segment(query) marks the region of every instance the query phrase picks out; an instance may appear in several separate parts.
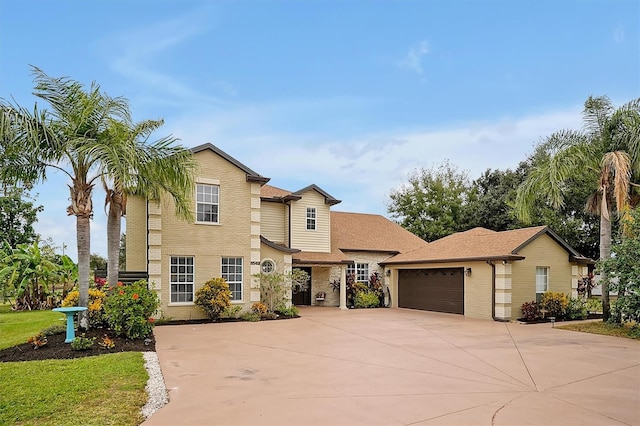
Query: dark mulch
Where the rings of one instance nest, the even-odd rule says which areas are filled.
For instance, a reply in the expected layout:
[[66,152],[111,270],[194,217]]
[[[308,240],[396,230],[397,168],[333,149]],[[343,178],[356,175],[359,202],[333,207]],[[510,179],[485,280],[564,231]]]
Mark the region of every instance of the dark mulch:
[[[101,329],[91,329],[84,334],[89,338],[96,337],[93,347],[87,350],[80,351],[76,351],[71,348],[71,344],[64,343],[65,338],[65,334],[60,334],[47,337],[48,343],[35,350],[31,343],[26,343],[6,349],[0,350],[0,362],[8,362],[42,360],[51,359],[69,359],[113,353],[133,351],[155,351],[155,340],[153,335],[146,339],[129,340],[123,337],[116,337],[107,330]],[[106,333],[115,343],[115,347],[111,349],[100,346],[98,343],[102,342],[102,338]],[[82,335],[82,332],[77,332],[76,336]]]
[[[552,321],[547,317],[548,318],[533,320],[534,321],[529,321],[523,318],[519,318],[518,321],[527,324],[551,323]],[[587,318],[585,319],[602,319],[604,315],[600,314],[588,314]],[[559,318],[554,320],[554,322],[558,323],[559,322],[570,322],[574,321],[574,320],[567,319]],[[575,320],[576,321],[581,321],[579,320]]]

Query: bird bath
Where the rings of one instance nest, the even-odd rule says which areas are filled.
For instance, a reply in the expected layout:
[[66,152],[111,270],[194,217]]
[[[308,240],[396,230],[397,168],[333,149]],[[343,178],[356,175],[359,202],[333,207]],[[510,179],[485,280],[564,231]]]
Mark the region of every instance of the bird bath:
[[74,316],[76,312],[84,311],[87,310],[87,307],[63,307],[61,308],[54,308],[53,311],[60,312],[65,314],[67,319],[66,336],[65,343],[72,343],[75,339]]

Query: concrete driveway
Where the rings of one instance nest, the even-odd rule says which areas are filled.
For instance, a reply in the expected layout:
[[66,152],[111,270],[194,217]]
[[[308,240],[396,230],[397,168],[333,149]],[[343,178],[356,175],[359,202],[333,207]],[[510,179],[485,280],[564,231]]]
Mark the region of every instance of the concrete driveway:
[[640,425],[640,341],[553,329],[550,324],[526,325],[467,319],[462,316],[400,309],[385,309],[340,311],[336,308],[301,308],[301,318],[295,320],[156,327],[155,331],[159,358],[171,401],[144,423],[150,425],[538,425],[563,424],[590,425]]

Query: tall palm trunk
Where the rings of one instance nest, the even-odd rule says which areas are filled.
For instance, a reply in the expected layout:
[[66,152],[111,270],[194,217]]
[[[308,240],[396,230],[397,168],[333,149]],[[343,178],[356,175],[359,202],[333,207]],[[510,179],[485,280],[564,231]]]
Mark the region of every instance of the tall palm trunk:
[[[78,260],[78,275],[79,297],[78,305],[84,307],[88,307],[88,294],[90,278],[90,217],[83,215],[76,215],[77,242]],[[89,328],[87,311],[79,312],[79,326],[85,329]]]
[[[78,270],[79,306],[84,307],[88,307],[90,275],[90,219],[92,215],[92,202],[91,197],[93,185],[82,180],[78,179],[73,179],[73,186],[70,186],[71,198],[72,203],[67,209],[67,214],[76,216],[77,245],[78,259]],[[87,311],[79,312],[79,322],[81,328],[89,329],[88,315]]]
[[[600,261],[605,260],[610,258],[611,248],[611,225],[610,216],[602,212],[600,216]],[[606,278],[606,274],[604,271],[600,271],[601,280],[600,281],[601,285],[603,310],[603,320],[608,321],[610,317],[609,287]]]
[[108,213],[107,224],[107,238],[108,256],[107,281],[110,287],[114,289],[119,277],[119,257],[120,245],[121,219],[124,212],[123,195],[111,190]]

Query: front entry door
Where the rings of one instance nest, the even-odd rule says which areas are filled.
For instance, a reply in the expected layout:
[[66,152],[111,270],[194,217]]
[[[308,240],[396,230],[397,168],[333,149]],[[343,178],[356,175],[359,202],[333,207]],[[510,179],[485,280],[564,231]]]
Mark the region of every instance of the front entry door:
[[307,285],[302,288],[292,288],[292,305],[311,305],[311,275],[312,267],[300,267],[298,268],[294,268],[304,271],[308,274],[309,278]]

